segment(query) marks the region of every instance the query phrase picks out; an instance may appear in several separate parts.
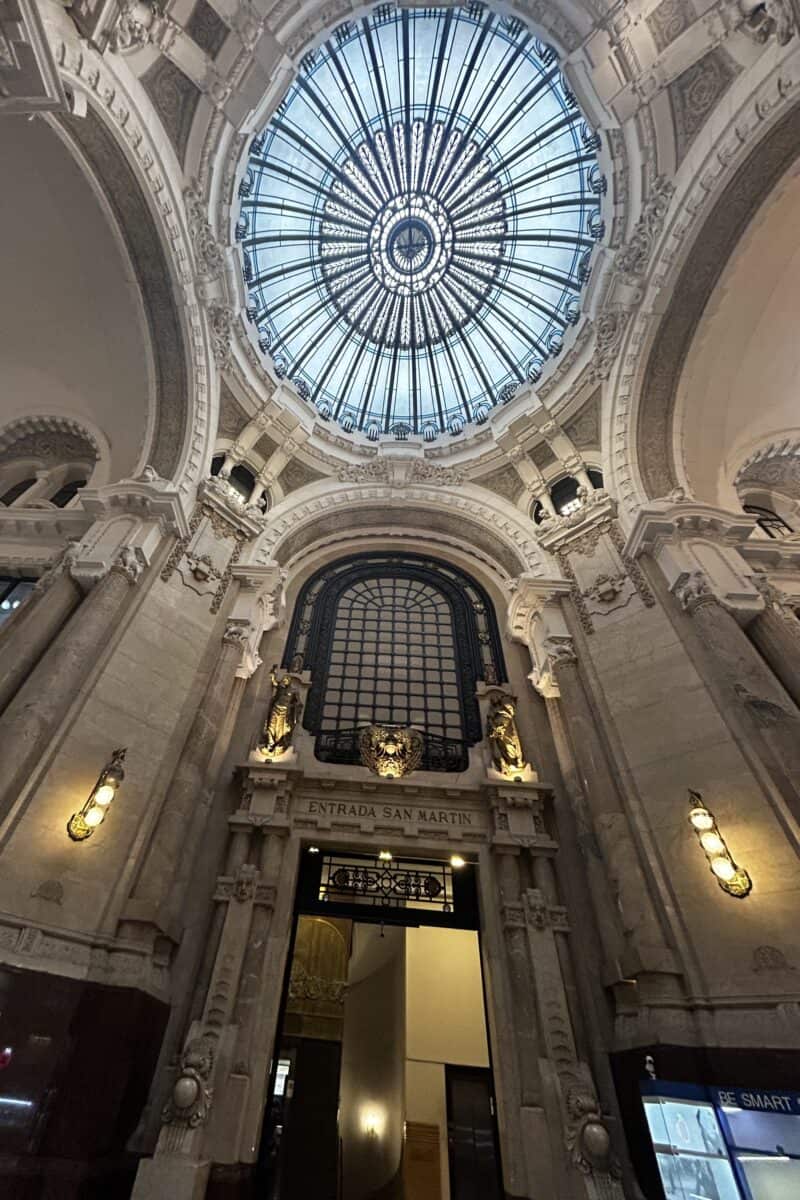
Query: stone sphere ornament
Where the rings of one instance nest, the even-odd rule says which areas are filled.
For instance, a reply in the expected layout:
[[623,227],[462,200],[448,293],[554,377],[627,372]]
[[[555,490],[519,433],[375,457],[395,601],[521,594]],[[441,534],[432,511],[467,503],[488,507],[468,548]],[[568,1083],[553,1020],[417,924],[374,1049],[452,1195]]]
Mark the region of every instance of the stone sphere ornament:
[[181,1076],[176,1080],[173,1090],[173,1102],[177,1110],[184,1110],[190,1108],[196,1101],[200,1091],[200,1086],[196,1078],[188,1076]]

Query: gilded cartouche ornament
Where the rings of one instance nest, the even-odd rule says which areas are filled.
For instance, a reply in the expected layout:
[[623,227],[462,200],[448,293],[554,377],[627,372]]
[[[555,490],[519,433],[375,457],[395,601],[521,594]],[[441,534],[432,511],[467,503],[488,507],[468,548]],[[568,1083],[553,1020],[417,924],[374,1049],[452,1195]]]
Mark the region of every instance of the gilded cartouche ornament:
[[371,725],[363,728],[359,735],[359,745],[362,762],[374,773],[384,778],[397,778],[407,775],[417,768],[421,760],[424,746],[422,735],[416,730],[393,725]]
[[302,710],[302,704],[293,684],[293,677],[286,673],[276,676],[276,668],[272,667],[271,674],[273,693],[259,748],[260,752],[265,759],[274,760],[289,750],[294,730]]
[[497,694],[492,700],[487,719],[487,736],[491,750],[493,764],[496,770],[509,779],[519,780],[529,768],[529,764],[525,761],[516,722],[516,699],[509,695]]

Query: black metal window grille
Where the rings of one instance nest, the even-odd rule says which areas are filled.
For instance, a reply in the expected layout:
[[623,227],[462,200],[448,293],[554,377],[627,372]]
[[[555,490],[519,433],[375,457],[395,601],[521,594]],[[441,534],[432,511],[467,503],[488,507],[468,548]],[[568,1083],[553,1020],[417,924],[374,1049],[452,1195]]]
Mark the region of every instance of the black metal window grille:
[[357,730],[370,723],[413,725],[425,732],[424,770],[461,771],[467,766],[466,748],[482,737],[475,692],[478,679],[494,684],[506,678],[493,609],[478,584],[451,567],[420,555],[361,555],[323,570],[308,583],[298,601],[283,665],[312,673],[312,683],[304,716],[304,727],[317,735],[316,755],[324,761],[358,763]]
[[323,731],[387,722],[406,726],[413,725],[442,736],[463,739],[464,729],[457,682],[458,676],[451,607],[443,593],[427,582],[410,578],[391,576],[357,580],[338,597],[329,665],[319,729]]
[[795,530],[773,510],[760,506],[745,504],[743,508],[744,512],[755,516],[758,526],[771,538],[780,538],[791,536]]
[[386,862],[339,854],[324,854],[322,858],[322,867],[318,895],[318,901],[397,908],[421,908],[446,914],[453,911],[453,869],[448,862],[422,861],[399,859]]

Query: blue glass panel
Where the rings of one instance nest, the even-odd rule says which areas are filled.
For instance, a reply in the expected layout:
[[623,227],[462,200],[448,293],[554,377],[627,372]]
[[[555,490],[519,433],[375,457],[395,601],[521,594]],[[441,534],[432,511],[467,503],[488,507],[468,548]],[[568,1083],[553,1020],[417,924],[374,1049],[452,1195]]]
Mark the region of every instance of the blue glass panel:
[[349,429],[389,431],[401,422],[416,432],[456,429],[505,399],[561,350],[566,329],[575,322],[593,245],[603,230],[599,210],[603,189],[596,161],[597,144],[563,79],[556,55],[520,22],[483,9],[389,9],[385,5],[337,30],[305,63],[282,103],[251,149],[238,229],[248,269],[249,313],[258,326],[261,349],[316,407]]

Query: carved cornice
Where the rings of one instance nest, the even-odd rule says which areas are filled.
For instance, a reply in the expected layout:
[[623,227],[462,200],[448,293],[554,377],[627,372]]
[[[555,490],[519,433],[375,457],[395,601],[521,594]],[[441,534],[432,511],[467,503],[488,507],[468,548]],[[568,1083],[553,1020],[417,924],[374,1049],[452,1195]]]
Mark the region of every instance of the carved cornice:
[[690,537],[701,537],[729,545],[738,545],[750,537],[756,526],[755,518],[743,513],[734,513],[699,502],[688,500],[675,503],[668,498],[643,507],[638,511],[632,528],[622,552],[628,558],[635,559],[645,553],[656,554],[663,544],[678,542]]
[[83,488],[79,493],[79,502],[84,511],[96,519],[118,515],[122,513],[134,515],[143,520],[159,522],[163,532],[187,538],[189,532],[189,525],[182,497],[177,488],[158,476],[153,469],[148,467],[139,477],[125,480],[99,488]]
[[579,552],[588,545],[595,544],[601,535],[609,530],[616,515],[616,502],[605,490],[597,490],[588,493],[582,507],[568,516],[552,518],[543,522],[540,526],[539,542],[551,554]]

